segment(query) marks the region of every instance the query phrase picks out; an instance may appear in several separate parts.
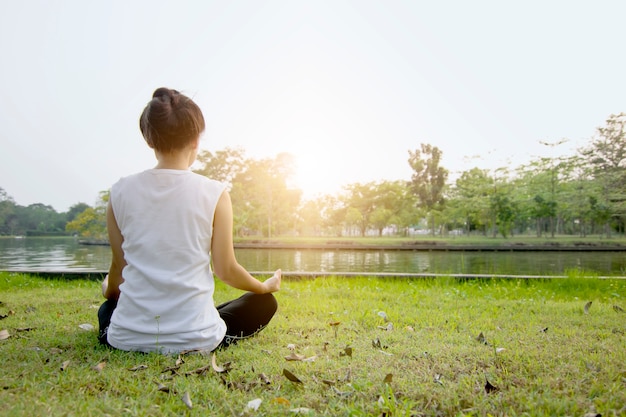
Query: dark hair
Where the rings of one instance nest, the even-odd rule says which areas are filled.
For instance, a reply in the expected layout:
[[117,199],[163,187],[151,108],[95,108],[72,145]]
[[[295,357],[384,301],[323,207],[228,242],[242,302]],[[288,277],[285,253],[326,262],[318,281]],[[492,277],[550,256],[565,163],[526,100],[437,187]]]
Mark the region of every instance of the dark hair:
[[139,122],[141,132],[149,146],[154,149],[166,153],[184,148],[199,137],[205,128],[205,121],[200,109],[193,100],[175,90],[161,87],[155,90],[151,100],[146,106],[141,115]]

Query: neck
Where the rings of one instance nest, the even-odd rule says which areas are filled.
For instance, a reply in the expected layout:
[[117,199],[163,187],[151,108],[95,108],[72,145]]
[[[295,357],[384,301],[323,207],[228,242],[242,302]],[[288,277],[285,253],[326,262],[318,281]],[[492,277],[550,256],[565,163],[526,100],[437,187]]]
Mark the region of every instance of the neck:
[[199,144],[198,139],[184,148],[171,151],[166,153],[155,150],[155,155],[158,162],[155,168],[160,169],[188,170],[196,158]]
[[169,153],[162,153],[158,151],[154,151],[158,162],[155,168],[158,169],[166,169],[185,170],[189,169],[195,158],[195,153],[193,150],[186,149],[178,151],[173,151]]

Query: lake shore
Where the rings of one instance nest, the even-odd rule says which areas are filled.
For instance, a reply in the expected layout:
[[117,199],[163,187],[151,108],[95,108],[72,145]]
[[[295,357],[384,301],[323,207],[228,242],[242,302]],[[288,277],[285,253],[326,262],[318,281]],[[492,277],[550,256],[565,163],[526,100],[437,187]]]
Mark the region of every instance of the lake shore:
[[413,240],[402,238],[358,238],[352,240],[341,238],[322,240],[318,238],[275,238],[273,239],[237,239],[234,244],[236,249],[280,249],[303,250],[390,250],[417,251],[557,251],[626,251],[626,242],[622,239],[604,239],[576,240],[569,238],[557,238],[549,240],[534,238],[502,239],[478,238],[444,238],[432,240]]

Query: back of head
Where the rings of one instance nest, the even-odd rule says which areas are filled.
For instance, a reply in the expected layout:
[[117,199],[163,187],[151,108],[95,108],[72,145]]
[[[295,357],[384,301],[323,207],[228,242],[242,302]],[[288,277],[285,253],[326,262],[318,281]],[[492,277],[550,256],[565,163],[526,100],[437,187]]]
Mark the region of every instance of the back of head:
[[160,152],[167,153],[184,148],[198,139],[205,128],[205,122],[201,110],[191,99],[175,90],[161,87],[155,90],[151,100],[142,112],[139,123],[142,134],[150,147]]

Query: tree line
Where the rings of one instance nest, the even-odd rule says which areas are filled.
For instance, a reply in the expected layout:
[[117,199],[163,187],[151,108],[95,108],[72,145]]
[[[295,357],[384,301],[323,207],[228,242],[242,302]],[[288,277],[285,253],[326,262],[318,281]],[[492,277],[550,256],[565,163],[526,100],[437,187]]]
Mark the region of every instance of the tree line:
[[[585,146],[572,155],[561,157],[539,157],[519,167],[506,166],[493,169],[471,168],[450,181],[450,171],[441,164],[443,153],[438,147],[423,142],[417,149],[408,151],[407,161],[413,172],[410,180],[380,181],[346,184],[341,192],[304,199],[301,190],[293,186],[295,163],[292,154],[282,153],[273,158],[255,159],[246,157],[244,150],[228,148],[214,152],[203,151],[199,154],[195,172],[227,184],[233,202],[235,233],[240,236],[358,236],[390,234],[407,236],[416,233],[444,235],[450,232],[508,237],[517,234],[533,233],[539,236],[602,234],[623,234],[626,218],[626,113],[610,115]],[[39,204],[21,208],[0,188],[0,234],[30,234],[73,233],[93,239],[105,237],[105,210],[109,192],[103,191],[94,207],[79,202],[66,213],[56,213],[52,207]],[[561,142],[543,143],[548,147],[560,146]]]

